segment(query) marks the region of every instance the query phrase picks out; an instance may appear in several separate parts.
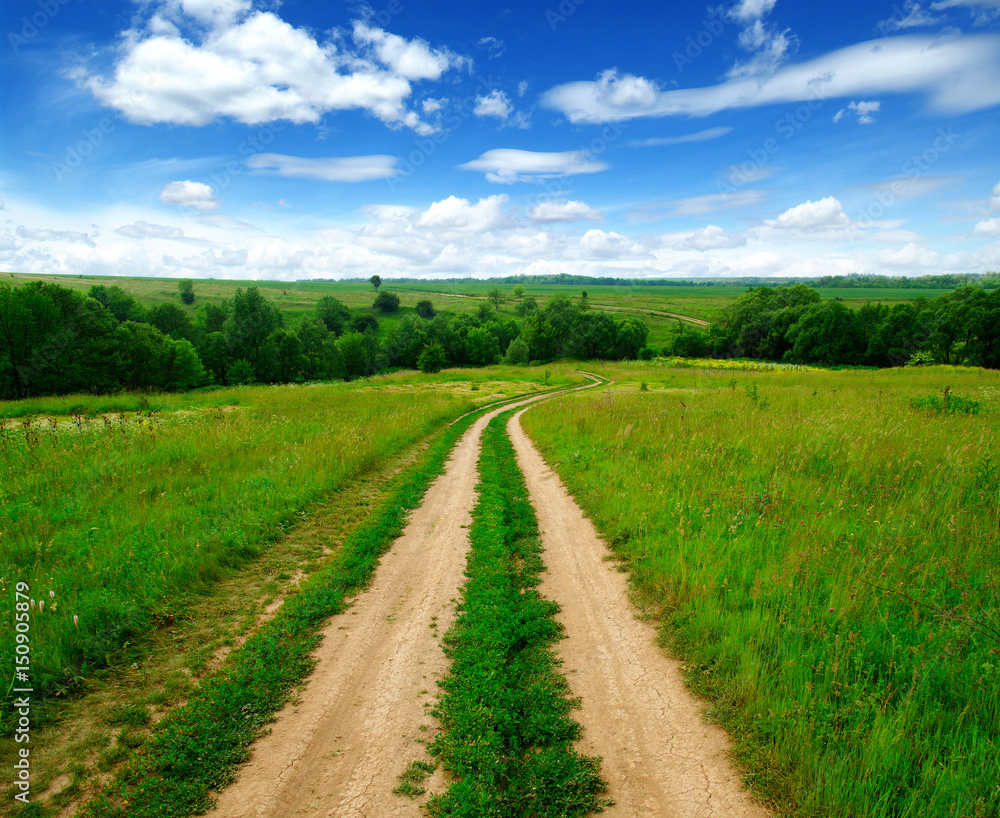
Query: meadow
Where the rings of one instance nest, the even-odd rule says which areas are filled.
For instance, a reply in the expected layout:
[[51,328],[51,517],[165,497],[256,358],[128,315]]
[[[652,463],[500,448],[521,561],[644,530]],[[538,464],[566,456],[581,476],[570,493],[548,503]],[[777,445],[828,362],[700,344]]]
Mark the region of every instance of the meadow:
[[711,715],[729,730],[752,785],[788,814],[806,816],[997,815],[1000,805],[1000,373],[984,370],[945,368],[847,372],[676,368],[654,364],[591,367],[619,382],[599,393],[558,397],[525,414],[523,424],[632,575],[637,600],[659,619],[664,646],[684,660],[688,683],[713,701]]

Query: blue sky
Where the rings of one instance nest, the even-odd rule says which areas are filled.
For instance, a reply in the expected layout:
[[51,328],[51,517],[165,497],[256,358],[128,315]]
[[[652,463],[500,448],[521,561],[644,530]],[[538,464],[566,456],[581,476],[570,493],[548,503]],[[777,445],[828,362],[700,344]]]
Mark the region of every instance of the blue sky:
[[0,269],[33,272],[270,279],[570,273],[632,277],[806,276],[859,273],[911,275],[1000,270],[1000,0],[902,0],[898,2],[735,0],[716,6],[697,2],[620,4],[599,0],[470,4],[447,0],[377,0],[373,3],[236,0],[9,0],[3,5]]

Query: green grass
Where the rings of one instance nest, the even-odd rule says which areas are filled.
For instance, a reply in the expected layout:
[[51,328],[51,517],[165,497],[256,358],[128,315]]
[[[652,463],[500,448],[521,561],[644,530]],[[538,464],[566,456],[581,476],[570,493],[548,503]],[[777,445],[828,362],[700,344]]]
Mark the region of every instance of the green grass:
[[[35,718],[43,715],[42,698],[69,691],[96,666],[112,664],[126,640],[186,611],[186,598],[254,558],[305,515],[312,504],[472,407],[472,402],[441,390],[395,389],[363,382],[355,384],[230,389],[194,398],[240,404],[234,411],[201,408],[153,418],[128,416],[52,427],[44,424],[27,433],[20,427],[0,431],[0,613],[10,619],[16,582],[27,582],[31,597],[45,603],[45,610],[31,617],[32,680],[36,698]],[[0,632],[0,655],[13,656],[14,630]]]
[[[685,663],[689,684],[713,700],[712,713],[728,730],[757,790],[791,816],[993,816],[1000,810],[1000,373],[943,367],[875,372],[733,371],[594,365],[594,372],[630,379],[604,391],[559,397],[526,413],[523,424],[629,569],[639,597],[660,617],[662,640]],[[910,400],[947,387],[983,405],[978,414],[928,412],[911,408]]]
[[572,747],[580,728],[568,715],[577,702],[571,698],[551,646],[561,637],[561,626],[552,618],[559,606],[542,598],[537,591],[542,564],[537,522],[505,428],[509,412],[496,417],[484,432],[480,461],[481,481],[471,528],[467,578],[455,623],[445,636],[446,652],[451,660],[449,675],[440,683],[444,693],[435,711],[444,729],[429,747],[454,777],[446,793],[431,798],[426,808],[434,816],[496,816],[500,818],[523,816],[579,816],[601,809],[604,784],[599,775],[599,759],[583,756]]
[[109,783],[104,793],[90,801],[79,814],[84,818],[178,818],[207,811],[214,805],[213,794],[234,779],[237,766],[248,758],[250,744],[287,699],[294,687],[306,678],[315,664],[311,655],[327,618],[346,609],[344,600],[367,585],[382,555],[403,531],[408,512],[419,505],[430,482],[440,473],[454,444],[475,419],[470,415],[439,433],[421,458],[393,480],[393,489],[344,543],[332,561],[309,577],[299,592],[288,598],[275,615],[242,645],[219,671],[207,678],[184,705],[174,710],[154,728],[152,739]]

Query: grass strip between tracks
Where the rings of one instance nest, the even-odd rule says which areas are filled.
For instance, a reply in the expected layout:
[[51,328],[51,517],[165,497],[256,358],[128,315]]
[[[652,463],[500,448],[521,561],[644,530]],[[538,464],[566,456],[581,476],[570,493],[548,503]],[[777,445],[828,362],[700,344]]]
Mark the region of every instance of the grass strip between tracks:
[[416,464],[395,478],[393,487],[364,523],[350,535],[330,564],[315,573],[298,593],[288,599],[275,616],[244,644],[218,673],[207,679],[189,701],[159,722],[146,752],[138,756],[111,780],[104,793],[90,801],[79,814],[87,818],[129,818],[186,816],[207,811],[213,806],[213,793],[235,779],[238,765],[249,757],[249,747],[262,728],[286,702],[293,688],[307,677],[315,665],[311,654],[319,641],[321,628],[330,616],[345,611],[345,598],[367,586],[381,557],[403,531],[408,512],[418,506],[433,479],[444,471],[444,464],[454,445],[479,414],[463,417],[435,438]]
[[581,728],[568,714],[579,703],[570,697],[567,683],[558,670],[559,661],[551,649],[563,628],[553,617],[559,607],[538,594],[539,573],[543,568],[537,521],[505,427],[509,412],[496,417],[484,432],[480,462],[479,500],[473,512],[466,583],[455,624],[446,636],[445,649],[452,663],[449,675],[440,683],[444,692],[436,711],[444,729],[429,747],[454,777],[448,791],[429,800],[427,808],[432,816],[576,816],[601,809],[607,802],[599,797],[606,787],[599,774],[600,759],[582,755],[571,746]]

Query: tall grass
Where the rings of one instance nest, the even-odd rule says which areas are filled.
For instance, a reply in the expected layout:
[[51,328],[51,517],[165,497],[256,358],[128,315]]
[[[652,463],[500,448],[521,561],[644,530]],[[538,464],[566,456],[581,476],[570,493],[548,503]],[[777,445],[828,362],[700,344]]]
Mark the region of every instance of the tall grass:
[[[565,396],[534,408],[523,417],[526,427],[629,568],[639,594],[661,615],[663,641],[687,660],[688,682],[714,700],[714,715],[729,728],[758,788],[795,815],[863,816],[1000,815],[1000,374],[940,368],[917,372],[713,372],[636,367],[617,371],[649,382],[647,393],[632,384],[602,393]],[[984,405],[977,415],[931,413],[910,406],[910,398],[945,389]]]
[[[45,607],[34,611],[31,622],[32,680],[37,696],[63,693],[95,666],[110,663],[128,638],[185,609],[185,598],[256,555],[302,516],[309,505],[404,446],[414,442],[471,407],[469,401],[440,392],[367,389],[348,384],[311,387],[268,387],[228,390],[241,406],[234,411],[200,410],[160,417],[126,416],[53,428],[0,430],[0,612],[7,617],[13,604],[15,582],[28,582],[31,596]],[[0,632],[0,655],[13,656],[14,631]]]

